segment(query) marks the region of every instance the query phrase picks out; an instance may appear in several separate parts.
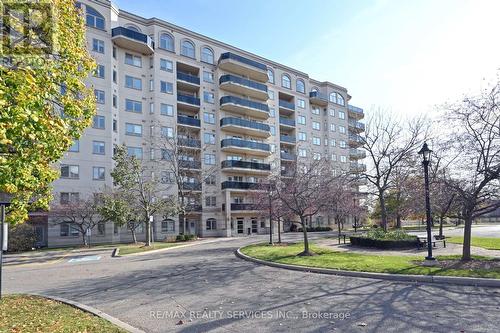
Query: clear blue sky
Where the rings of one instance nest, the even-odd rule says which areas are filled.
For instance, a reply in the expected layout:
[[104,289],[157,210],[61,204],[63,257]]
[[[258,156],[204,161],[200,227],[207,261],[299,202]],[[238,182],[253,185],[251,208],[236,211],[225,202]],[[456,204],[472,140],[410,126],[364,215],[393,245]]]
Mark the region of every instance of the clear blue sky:
[[362,1],[316,0],[301,1],[295,0],[162,0],[114,0],[118,7],[145,17],[157,17],[303,71],[315,79],[326,80],[345,86],[353,97],[351,103],[369,110],[374,107],[388,108],[395,112],[410,115],[421,113],[433,113],[433,105],[460,98],[465,93],[477,91],[493,78],[500,67],[500,18],[500,1],[490,0],[366,0]]

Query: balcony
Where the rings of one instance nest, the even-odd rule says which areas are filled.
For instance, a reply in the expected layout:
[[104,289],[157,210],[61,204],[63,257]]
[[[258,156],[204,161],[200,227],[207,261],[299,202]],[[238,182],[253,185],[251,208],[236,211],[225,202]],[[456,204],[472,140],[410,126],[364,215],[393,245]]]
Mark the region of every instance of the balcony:
[[196,139],[192,138],[179,138],[178,141],[178,145],[182,147],[185,147],[199,149],[201,148],[201,140]]
[[348,124],[349,130],[355,133],[360,133],[365,131],[365,124],[362,123],[353,119],[349,119],[348,122]]
[[187,191],[201,191],[202,189],[202,183],[200,182],[185,182],[181,184],[181,189]]
[[359,120],[363,118],[364,118],[364,113],[363,109],[360,108],[352,105],[348,105],[348,113],[349,117]]
[[[231,211],[258,211],[258,207],[256,204],[248,203],[231,203],[230,206]],[[222,204],[222,210],[225,211],[226,209],[226,204]]]
[[267,156],[270,154],[270,145],[265,143],[257,142],[246,140],[234,138],[227,139],[222,139],[221,144],[222,151],[228,152],[241,153],[248,153],[252,155]]
[[220,88],[229,92],[235,93],[236,94],[243,95],[262,100],[267,100],[268,98],[267,86],[264,84],[244,78],[229,74],[220,77],[219,82]]
[[196,89],[198,89],[200,84],[200,78],[194,75],[177,71],[177,81],[179,81],[179,83],[184,84],[190,86],[195,86]]
[[201,124],[200,119],[195,118],[181,115],[178,115],[177,117],[177,121],[179,125],[183,125],[193,127],[200,128]]
[[262,183],[250,182],[227,181],[223,181],[221,185],[222,190],[228,189],[235,190],[265,190],[267,184]]
[[310,103],[320,106],[325,107],[328,105],[328,100],[327,96],[317,91],[312,91],[309,93],[309,97]]
[[295,120],[288,118],[280,117],[279,119],[279,123],[281,127],[289,128],[290,129],[294,129],[296,125]]
[[188,95],[184,95],[179,93],[177,95],[177,100],[178,104],[182,104],[185,108],[196,111],[199,110],[200,106],[200,99],[196,97]]
[[197,170],[201,169],[201,162],[199,161],[193,161],[179,160],[178,162],[179,168],[186,169],[192,169]]
[[353,173],[361,173],[366,171],[366,165],[362,164],[354,163],[356,162],[351,162],[350,165],[350,171]]
[[296,138],[295,136],[285,135],[280,135],[280,142],[282,143],[295,145],[296,143]]
[[188,212],[201,212],[202,210],[202,205],[200,204],[190,204],[186,206],[187,213]]
[[295,105],[294,103],[279,99],[279,108],[283,110],[290,111],[294,112],[295,110]]
[[287,178],[293,178],[294,176],[294,175],[293,171],[289,170],[281,170],[281,176]]
[[290,161],[295,161],[296,159],[296,155],[286,152],[281,152],[280,155],[281,160]]
[[350,133],[349,136],[349,145],[352,147],[357,148],[362,146],[364,141],[362,137],[359,135]]
[[245,134],[253,136],[266,138],[271,135],[270,130],[270,126],[266,124],[244,119],[232,117],[225,117],[220,120],[220,125],[221,129],[241,134]]
[[226,71],[242,75],[261,82],[267,82],[268,78],[267,71],[267,66],[261,63],[230,52],[226,52],[221,55],[218,61],[218,67]]
[[117,27],[112,29],[112,41],[119,47],[138,52],[142,54],[150,55],[154,53],[154,43],[152,39],[147,35],[124,27]]
[[232,96],[224,96],[220,98],[220,109],[222,110],[236,113],[261,119],[267,119],[269,116],[269,109],[268,105],[250,100],[238,97]]
[[221,162],[221,168],[225,171],[238,171],[247,173],[258,174],[268,174],[271,169],[270,164],[253,162],[248,161],[234,160],[225,160]]
[[356,149],[351,148],[349,151],[350,159],[353,160],[363,159],[366,158],[366,153],[364,150]]

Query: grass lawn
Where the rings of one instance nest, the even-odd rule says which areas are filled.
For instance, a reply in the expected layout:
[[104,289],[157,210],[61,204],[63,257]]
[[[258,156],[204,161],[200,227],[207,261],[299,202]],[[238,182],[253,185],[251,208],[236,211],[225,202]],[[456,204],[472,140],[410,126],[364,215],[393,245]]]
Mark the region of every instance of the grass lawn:
[[[492,250],[500,250],[500,238],[478,237],[472,237],[471,241],[471,245],[474,246]],[[449,243],[463,244],[463,236],[453,236],[455,237],[450,237],[446,239]]]
[[13,333],[22,332],[26,333],[33,332],[88,332],[125,333],[126,331],[119,328],[101,318],[62,303],[40,297],[21,295],[10,295],[2,298],[0,302],[0,332]]
[[187,243],[185,242],[177,242],[173,243],[161,242],[155,242],[154,241],[153,246],[148,247],[143,244],[144,243],[132,244],[128,244],[119,246],[119,255],[126,255],[134,253],[144,252],[161,249],[179,246]]
[[[312,250],[319,255],[308,257],[298,257],[297,254],[303,251],[303,244],[299,243],[286,246],[271,246],[262,244],[252,245],[242,248],[242,252],[247,255],[260,259],[281,263],[305,266],[337,269],[355,271],[375,272],[397,274],[433,275],[475,277],[492,278],[500,278],[500,265],[494,259],[485,257],[473,257],[476,259],[491,261],[493,268],[476,268],[472,269],[468,268],[458,267],[452,264],[451,267],[444,268],[440,267],[424,267],[416,264],[417,261],[423,261],[423,256],[406,256],[372,255],[349,252],[337,252],[322,248],[313,245]],[[437,256],[438,261],[447,262],[459,259],[461,256]]]

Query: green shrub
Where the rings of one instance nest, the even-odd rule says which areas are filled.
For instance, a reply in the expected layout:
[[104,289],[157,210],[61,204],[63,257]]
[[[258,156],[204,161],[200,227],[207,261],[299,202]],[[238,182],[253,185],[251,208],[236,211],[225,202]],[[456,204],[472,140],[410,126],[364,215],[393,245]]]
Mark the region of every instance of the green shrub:
[[379,228],[375,228],[377,229],[369,230],[367,233],[364,237],[367,238],[379,240],[412,240],[416,239],[416,236],[410,235],[405,232],[406,231],[400,230],[396,230],[385,232],[383,229]]
[[36,236],[32,225],[27,223],[21,223],[9,228],[8,243],[8,252],[14,252],[27,251],[32,249],[36,240]]
[[176,241],[184,241],[184,235],[177,235],[176,237]]

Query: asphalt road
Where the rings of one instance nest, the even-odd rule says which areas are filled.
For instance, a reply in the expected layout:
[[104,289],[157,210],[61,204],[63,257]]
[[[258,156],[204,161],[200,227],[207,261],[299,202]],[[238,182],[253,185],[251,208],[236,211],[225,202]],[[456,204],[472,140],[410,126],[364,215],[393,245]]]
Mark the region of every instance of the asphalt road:
[[95,252],[91,256],[100,256],[98,260],[68,262],[79,257],[74,254],[57,261],[39,265],[7,266],[4,271],[4,291],[12,293],[40,293],[71,299],[97,308],[147,332],[447,332],[498,332],[500,325],[500,289],[407,283],[325,275],[292,271],[262,266],[235,258],[234,251],[240,246],[268,238],[260,237],[224,240],[218,242],[170,250],[166,252],[134,257],[111,258],[108,252]]

